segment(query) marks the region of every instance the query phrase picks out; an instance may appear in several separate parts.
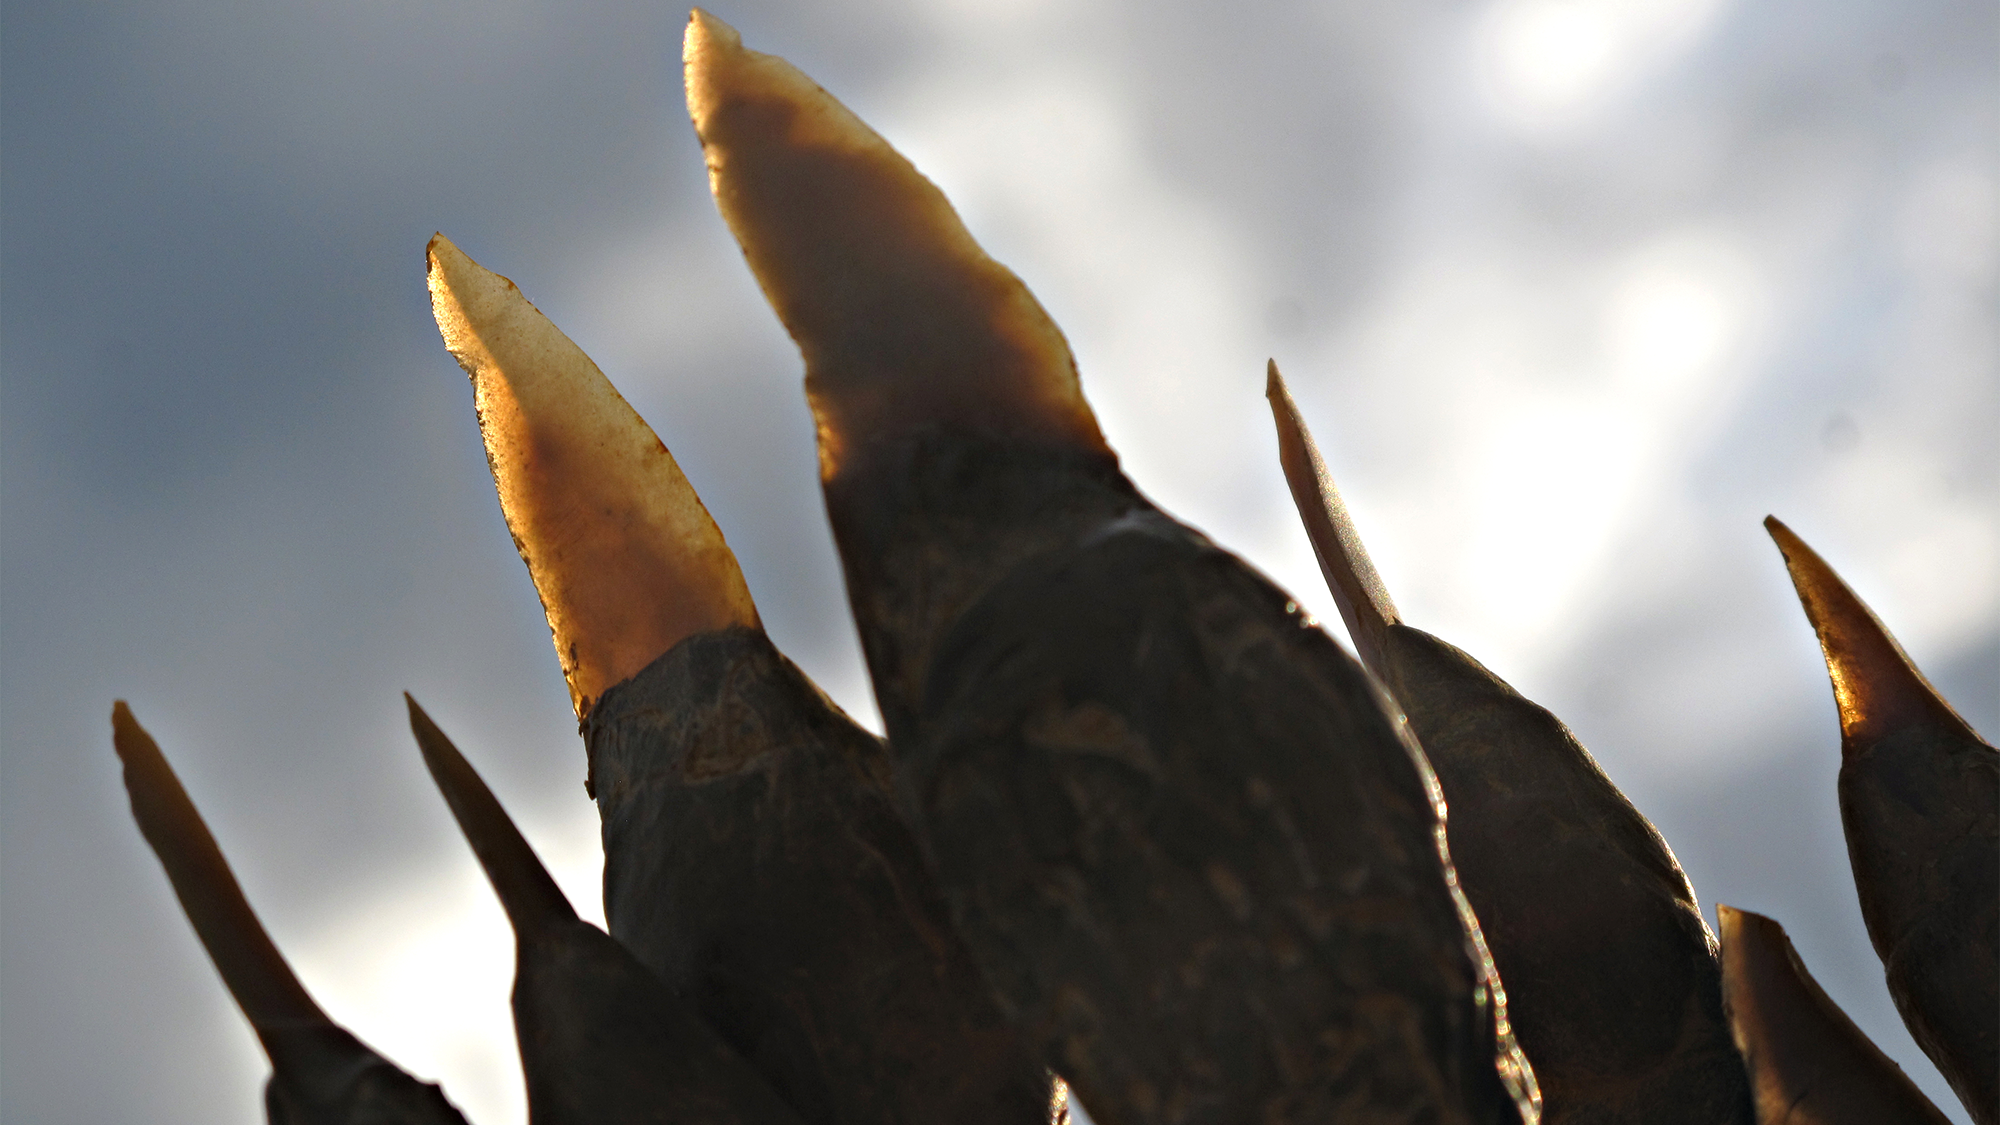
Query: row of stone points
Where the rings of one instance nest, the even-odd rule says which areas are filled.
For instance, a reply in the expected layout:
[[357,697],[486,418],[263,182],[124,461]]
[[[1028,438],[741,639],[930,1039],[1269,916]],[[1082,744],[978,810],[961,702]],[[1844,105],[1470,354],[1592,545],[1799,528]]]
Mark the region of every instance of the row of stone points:
[[[1083,396],[1063,337],[1018,279],[979,250],[941,194],[868,127],[783,60],[745,50],[732,29],[697,11],[686,36],[688,100],[721,212],[805,360],[827,506],[888,739],[854,725],[769,643],[734,557],[673,459],[595,366],[509,283],[438,236],[428,254],[434,309],[447,346],[469,374],[501,506],[544,604],[583,732],[605,843],[606,933],[581,920],[471,767],[413,700],[409,718],[424,758],[502,901],[518,940],[513,1006],[533,1123],[1032,1125],[1063,1115],[1065,1080],[1100,1125],[1345,1122],[1939,1122],[1945,1118],[1816,986],[1775,921],[1719,906],[1719,944],[1671,850],[1561,723],[1453,646],[1401,622],[1273,365],[1268,383],[1285,473],[1361,661],[1347,655],[1269,581],[1149,503],[1122,474]],[[1839,795],[1862,911],[1900,1013],[1980,1125],[2000,1125],[2000,998],[1995,998],[2000,758],[1930,687],[1875,618],[1808,547],[1770,520],[1831,671],[1843,736]],[[272,1059],[268,1117],[283,1123],[462,1122],[439,1088],[412,1078],[324,1016],[266,936],[161,752],[120,702],[113,723],[134,813],[214,962]]]

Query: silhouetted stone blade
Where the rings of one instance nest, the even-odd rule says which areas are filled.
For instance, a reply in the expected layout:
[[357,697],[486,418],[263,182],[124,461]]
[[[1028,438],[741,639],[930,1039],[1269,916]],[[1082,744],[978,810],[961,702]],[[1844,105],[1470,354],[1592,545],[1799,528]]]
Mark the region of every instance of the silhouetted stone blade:
[[1982,739],[1930,686],[1885,628],[1824,561],[1774,517],[1765,526],[1779,546],[1829,667],[1842,729],[1839,801],[1863,919],[1884,967],[1889,991],[1913,1036],[1981,1125],[2000,1124],[2000,752]]
[[1689,881],[1659,833],[1626,799],[1559,719],[1515,691],[1463,651],[1401,622],[1274,363],[1266,381],[1286,477],[1335,600],[1366,663],[1400,704],[1439,777],[1450,812],[1450,837],[1457,868],[1508,988],[1509,1014],[1542,1088],[1546,1122],[1748,1122],[1751,1114],[1746,1077],[1721,1007],[1719,964]]
[[1834,1004],[1804,967],[1780,924],[1764,916],[1719,905],[1725,1008],[1752,1082],[1758,1123],[1767,1125],[1945,1125],[1947,1119],[1888,1057]]
[[604,823],[606,911],[611,930],[759,1069],[808,1122],[1029,1125],[1049,1120],[1050,1082],[1042,1066],[998,1008],[950,924],[912,837],[892,806],[889,756],[883,744],[836,709],[759,629],[739,628],[688,637],[632,680],[608,690],[585,722],[595,788]]
[[579,918],[484,783],[414,701],[406,696],[413,730],[427,765],[495,888],[515,928],[517,965],[512,999],[532,1125],[797,1125],[798,1119],[753,1069],[617,941]]
[[866,126],[782,60],[745,51],[729,28],[697,12],[687,38],[689,100],[719,206],[807,363],[806,389],[819,426],[822,481],[857,623],[896,759],[897,792],[967,943],[991,983],[1101,1125],[1318,1122],[1501,1121],[1520,1113],[1498,1071],[1503,1065],[1531,1113],[1532,1078],[1511,1042],[1472,914],[1452,885],[1428,765],[1386,712],[1359,668],[1266,580],[1145,502],[1120,473],[1080,392],[1068,345],[1022,284],[974,244],[941,194]]
[[[940,900],[886,794],[888,759],[878,740],[853,725],[769,645],[733,554],[671,454],[590,360],[505,279],[482,268],[440,235],[429,246],[430,282],[440,332],[470,376],[501,506],[542,599],[592,751],[590,788],[605,814],[609,928],[731,1043],[814,1125],[944,1121],[1022,1125],[1045,1120],[1051,1082],[1002,1015],[944,917]],[[600,789],[600,768],[617,780]]]
[[265,1090],[266,1113],[273,1125],[464,1125],[464,1119],[435,1085],[420,1082],[390,1063],[327,1017],[297,979],[251,909],[211,834],[151,736],[138,724],[124,701],[113,706],[114,747],[121,760],[134,818],[165,869],[181,905],[228,989],[256,1032],[275,1070]]

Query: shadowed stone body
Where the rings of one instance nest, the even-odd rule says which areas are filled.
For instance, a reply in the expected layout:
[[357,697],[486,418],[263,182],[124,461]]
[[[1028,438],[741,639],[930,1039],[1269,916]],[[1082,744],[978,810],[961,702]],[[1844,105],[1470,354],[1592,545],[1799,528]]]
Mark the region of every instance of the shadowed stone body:
[[1544,1093],[1545,1121],[1570,1125],[1676,1125],[1685,1122],[1747,1124],[1753,1116],[1746,1076],[1723,1014],[1715,947],[1686,876],[1657,830],[1632,806],[1565,726],[1456,647],[1402,622],[1274,362],[1266,378],[1285,476],[1325,577],[1363,661],[1400,704],[1433,765],[1450,809],[1453,859],[1508,986],[1510,1016]]
[[1048,1074],[999,1010],[955,933],[890,794],[891,763],[882,742],[844,716],[757,629],[739,628],[690,636],[633,678],[608,690],[586,720],[593,788],[604,820],[606,910],[610,929],[764,1074],[806,1121],[814,1123],[1024,1125],[1048,1120]]
[[1947,1125],[1948,1120],[1894,1063],[1875,1046],[1829,998],[1805,968],[1781,926],[1760,915],[1718,905],[1723,951],[1725,1005],[1752,1082],[1759,1125]]
[[677,996],[612,937],[580,918],[483,781],[418,705],[406,695],[412,728],[426,763],[500,899],[516,936],[516,973],[512,1002],[532,1125],[800,1125],[799,1120],[763,1079]]
[[1722,1011],[1719,964],[1689,882],[1660,834],[1627,800],[1558,718],[1519,694],[1467,654],[1422,630],[1396,623],[1383,631],[1384,678],[1434,765],[1451,812],[1450,831],[1454,860],[1508,987],[1510,1016],[1542,1086],[1547,1122],[1574,1125],[1706,1122],[1745,1125],[1753,1119],[1746,1076]]
[[1501,1067],[1532,1114],[1532,1076],[1513,1044],[1472,914],[1453,889],[1427,765],[1381,707],[1360,669],[1262,577],[1149,505],[1122,475],[1083,397],[1067,342],[1020,280],[980,250],[941,193],[874,132],[783,60],[744,50],[734,32],[698,11],[686,41],[689,102],[719,207],[806,362],[806,393],[817,420],[822,484],[856,622],[895,756],[897,796],[972,955],[1012,1014],[1101,1125],[1185,1125],[1500,1121],[1517,1115]]
[[185,913],[236,1003],[250,1022],[274,1068],[263,1097],[271,1125],[466,1125],[436,1084],[423,1083],[395,1066],[327,1017],[298,980],[253,913],[215,841],[155,742],[120,700],[113,709],[114,745],[122,763],[133,816],[162,864]]
[[1765,523],[1782,552],[1826,660],[1843,731],[1839,802],[1863,920],[1884,967],[1888,988],[1905,1023],[1979,1125],[2000,1125],[2000,753],[1976,733],[1933,688],[1874,614],[1818,555],[1777,519]]
[[1421,755],[1399,738],[1358,668],[1273,585],[1141,499],[1106,458],[941,435],[910,442],[880,475],[828,482],[827,494],[857,619],[898,761],[899,794],[938,872],[962,934],[1017,1017],[1104,1125],[1136,1123],[1498,1121],[1519,1119],[1496,1070],[1495,1012],[1445,876]]

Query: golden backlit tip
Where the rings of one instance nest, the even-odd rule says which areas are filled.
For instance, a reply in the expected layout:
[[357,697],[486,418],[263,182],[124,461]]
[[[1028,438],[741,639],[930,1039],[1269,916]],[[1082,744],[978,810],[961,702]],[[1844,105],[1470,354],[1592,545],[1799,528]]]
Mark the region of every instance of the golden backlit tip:
[[836,476],[852,455],[926,427],[1083,448],[1110,455],[1080,389],[1067,341],[1018,278],[981,251],[941,192],[854,114],[783,59],[744,49],[734,31],[698,9],[689,20],[684,49],[689,112],[702,143],[716,201],[765,294],[806,359],[808,395],[819,425],[823,476]]
[[1853,752],[1898,729],[1923,724],[1941,725],[1975,739],[1976,735],[1915,667],[1890,633],[1824,560],[1775,517],[1766,517],[1765,527],[1780,548],[1807,616],[1820,642],[1837,703],[1846,749]]
[[437,323],[447,347],[472,379],[481,431],[504,516],[540,595],[577,713],[689,635],[735,625],[756,626],[757,613],[732,553],[671,455],[584,353],[528,302],[512,282],[481,267],[440,234],[429,245],[429,284]]
[[1334,482],[1273,359],[1268,362],[1266,395],[1272,410],[1278,438],[1281,467],[1321,569],[1364,664],[1379,675],[1387,676],[1383,647],[1386,630],[1401,619],[1364,546]]

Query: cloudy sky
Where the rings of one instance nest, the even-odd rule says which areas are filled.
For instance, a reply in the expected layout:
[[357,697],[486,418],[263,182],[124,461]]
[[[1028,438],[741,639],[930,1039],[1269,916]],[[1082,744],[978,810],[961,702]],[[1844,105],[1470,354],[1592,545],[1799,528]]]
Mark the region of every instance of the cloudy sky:
[[[1837,730],[1816,648],[1758,520],[1775,511],[1840,568],[1977,728],[2000,730],[1999,9],[1994,0],[1281,0],[1235,9],[1187,0],[837,0],[813,4],[741,1],[714,10],[842,97],[940,183],[990,250],[1024,277],[1068,333],[1104,427],[1142,489],[1263,568],[1338,626],[1280,480],[1261,382],[1267,355],[1283,365],[1406,618],[1457,643],[1565,718],[1673,844],[1703,898],[1775,915],[1830,993],[1960,1122],[1965,1117],[1897,1022],[1855,907],[1836,810]],[[5,2],[0,50],[0,766],[0,1114],[6,1121],[253,1123],[265,1066],[128,818],[108,737],[111,700],[127,698],[176,763],[274,934],[329,1011],[489,1125],[523,1118],[505,1002],[512,955],[503,922],[406,735],[398,692],[411,689],[493,782],[585,911],[597,910],[594,811],[582,795],[582,752],[543,620],[488,483],[465,379],[437,341],[423,285],[423,245],[435,229],[513,280],[601,364],[673,449],[737,549],[774,638],[859,716],[873,716],[818,497],[798,360],[714,213],[679,89],[680,9],[612,0]]]

